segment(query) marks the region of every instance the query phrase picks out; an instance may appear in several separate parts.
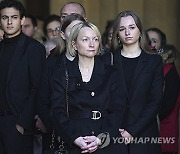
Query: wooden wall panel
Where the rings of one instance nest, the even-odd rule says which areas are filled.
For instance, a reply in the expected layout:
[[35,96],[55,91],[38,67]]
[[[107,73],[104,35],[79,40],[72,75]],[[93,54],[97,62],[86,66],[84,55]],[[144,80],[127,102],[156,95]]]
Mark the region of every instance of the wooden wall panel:
[[[157,27],[163,30],[167,36],[168,42],[174,44],[180,51],[180,29],[179,31],[180,25],[180,0],[133,0],[135,1],[129,0],[74,0],[73,1],[81,3],[85,8],[87,13],[87,17],[89,21],[95,24],[99,28],[101,32],[103,32],[107,21],[113,19],[117,16],[117,14],[123,10],[132,10],[136,12],[140,17],[141,18],[145,28],[153,27]],[[21,0],[26,7],[29,12],[34,10],[38,11],[38,15],[43,14],[43,18],[44,17],[49,13],[50,14],[57,14],[59,15],[60,8],[66,3],[72,1],[72,0],[30,0],[32,1],[26,0]],[[48,5],[50,10],[45,10],[45,8],[43,7]],[[41,5],[39,5],[39,1],[41,1]]]

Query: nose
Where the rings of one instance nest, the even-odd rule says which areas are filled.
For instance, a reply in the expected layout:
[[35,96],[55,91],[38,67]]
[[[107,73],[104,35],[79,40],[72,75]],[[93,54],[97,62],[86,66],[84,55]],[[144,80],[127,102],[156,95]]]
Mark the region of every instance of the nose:
[[56,36],[57,34],[56,30],[53,30],[52,32],[53,36]]
[[130,32],[128,28],[125,30],[125,34],[128,35],[130,34]]
[[8,24],[12,24],[12,19],[10,18],[8,18]]
[[89,44],[90,47],[94,47],[94,41],[92,39]]

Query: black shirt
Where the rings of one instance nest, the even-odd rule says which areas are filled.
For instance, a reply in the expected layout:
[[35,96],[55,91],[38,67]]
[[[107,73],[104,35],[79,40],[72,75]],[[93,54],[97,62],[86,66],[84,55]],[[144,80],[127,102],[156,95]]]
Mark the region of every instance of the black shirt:
[[0,112],[5,111],[9,111],[10,109],[7,101],[6,94],[7,81],[9,68],[14,52],[17,45],[17,43],[20,37],[20,34],[12,38],[6,38],[1,42],[0,47]]
[[130,88],[134,72],[135,69],[140,56],[133,58],[131,58],[125,57],[121,55],[122,60],[122,64],[124,76],[125,84],[126,84],[127,92],[129,92],[129,88]]

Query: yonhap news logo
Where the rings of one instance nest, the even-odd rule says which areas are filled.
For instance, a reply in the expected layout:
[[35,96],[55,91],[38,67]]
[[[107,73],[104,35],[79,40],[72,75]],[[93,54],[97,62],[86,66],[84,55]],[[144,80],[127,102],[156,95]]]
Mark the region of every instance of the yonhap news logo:
[[101,141],[101,145],[100,143],[99,148],[103,148],[108,146],[110,143],[110,141],[112,141],[112,142],[112,144],[128,144],[126,143],[135,144],[174,144],[175,142],[175,137],[135,137],[131,138],[117,137],[112,137],[112,140],[111,140],[110,136],[111,135],[107,132],[103,133],[102,133],[97,136]]
[[104,132],[106,133],[102,133],[97,136],[101,141],[101,145],[100,143],[99,148],[103,148],[109,145],[110,143],[110,136],[108,132]]
[[118,144],[116,143],[120,144],[125,143],[125,144],[129,143],[134,144],[174,144],[175,142],[175,137],[142,137],[136,138],[138,137],[129,138],[117,137],[113,137],[113,140],[114,144]]

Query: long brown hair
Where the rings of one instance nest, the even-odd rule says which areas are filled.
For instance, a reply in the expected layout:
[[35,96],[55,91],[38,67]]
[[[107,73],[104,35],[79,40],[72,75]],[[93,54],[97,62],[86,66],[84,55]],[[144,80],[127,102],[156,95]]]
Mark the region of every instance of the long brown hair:
[[149,52],[150,50],[147,40],[147,36],[145,34],[142,23],[140,19],[136,13],[132,11],[124,11],[120,12],[116,18],[115,17],[113,28],[112,46],[112,51],[115,51],[118,47],[122,48],[122,44],[119,40],[118,31],[119,33],[119,24],[122,17],[132,16],[133,20],[134,18],[135,23],[139,30],[141,34],[140,35],[139,41],[140,43],[140,48],[145,51]]

